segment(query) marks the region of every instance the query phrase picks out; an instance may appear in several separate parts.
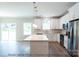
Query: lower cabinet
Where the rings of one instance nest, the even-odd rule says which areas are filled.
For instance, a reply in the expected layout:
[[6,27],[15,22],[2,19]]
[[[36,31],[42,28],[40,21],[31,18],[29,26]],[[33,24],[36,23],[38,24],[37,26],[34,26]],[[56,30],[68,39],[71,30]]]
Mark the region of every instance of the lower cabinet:
[[68,36],[64,36],[64,46],[67,50],[68,48]]

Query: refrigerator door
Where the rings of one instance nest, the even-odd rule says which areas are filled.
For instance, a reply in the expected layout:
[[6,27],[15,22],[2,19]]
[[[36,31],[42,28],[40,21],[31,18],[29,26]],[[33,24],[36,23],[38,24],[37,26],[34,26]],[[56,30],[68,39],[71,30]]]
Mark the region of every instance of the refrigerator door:
[[76,51],[77,49],[76,53],[78,57],[79,55],[79,21],[77,21],[77,24],[76,29],[77,27],[76,34]]
[[73,40],[73,55],[75,56],[79,55],[77,53],[78,49],[77,51],[78,47],[76,46],[78,46],[77,42],[78,43],[77,39],[78,41],[78,21],[75,21],[74,24],[74,32],[73,37],[74,35]]
[[73,47],[73,27],[74,23],[72,22],[70,22],[70,29],[69,27],[70,33],[70,38],[68,40],[68,51],[71,56],[72,56],[73,52],[72,53]]
[[75,22],[70,22],[70,38],[68,40],[68,50],[70,55],[73,56],[77,56],[78,54],[78,35],[79,29],[78,31],[79,24],[78,26],[78,21],[73,21]]

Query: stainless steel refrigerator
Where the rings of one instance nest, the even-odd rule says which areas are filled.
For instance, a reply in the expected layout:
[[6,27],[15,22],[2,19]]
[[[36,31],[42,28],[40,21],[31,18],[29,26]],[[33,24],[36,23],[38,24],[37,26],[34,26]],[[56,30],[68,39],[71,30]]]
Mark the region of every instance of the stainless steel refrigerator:
[[78,56],[78,48],[79,36],[79,19],[76,19],[69,22],[69,28],[67,29],[69,29],[68,42],[68,51],[71,56]]

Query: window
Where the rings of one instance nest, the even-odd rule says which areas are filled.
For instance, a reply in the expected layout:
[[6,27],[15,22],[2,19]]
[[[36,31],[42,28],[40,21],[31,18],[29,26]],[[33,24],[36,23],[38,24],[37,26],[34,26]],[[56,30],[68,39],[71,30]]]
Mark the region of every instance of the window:
[[32,33],[32,24],[30,23],[24,23],[24,35],[31,35]]
[[14,23],[1,23],[1,38],[3,42],[5,40],[8,41],[16,40],[16,24]]
[[44,21],[43,19],[43,29],[50,29],[50,20],[49,19],[45,19]]

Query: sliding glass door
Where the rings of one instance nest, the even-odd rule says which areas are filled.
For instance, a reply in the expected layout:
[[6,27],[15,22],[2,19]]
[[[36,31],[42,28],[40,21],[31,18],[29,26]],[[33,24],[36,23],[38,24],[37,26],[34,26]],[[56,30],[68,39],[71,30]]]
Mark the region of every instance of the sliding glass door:
[[2,23],[1,26],[1,40],[3,41],[7,40],[5,41],[8,41],[16,40],[16,24],[14,23]]

